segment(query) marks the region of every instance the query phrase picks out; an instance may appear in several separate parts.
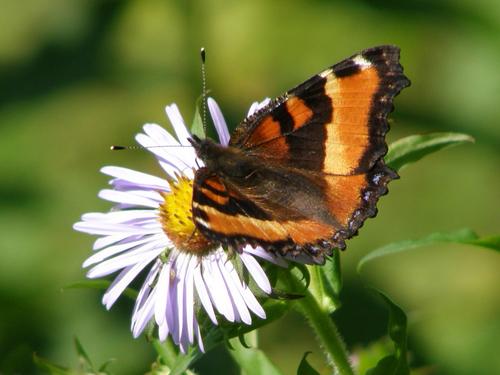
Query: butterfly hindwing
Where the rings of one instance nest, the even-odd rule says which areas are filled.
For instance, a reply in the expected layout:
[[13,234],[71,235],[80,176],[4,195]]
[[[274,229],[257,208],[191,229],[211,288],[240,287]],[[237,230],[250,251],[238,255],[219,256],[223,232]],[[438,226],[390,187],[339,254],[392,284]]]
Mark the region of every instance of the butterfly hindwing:
[[336,228],[342,228],[330,216],[323,202],[322,188],[307,176],[300,173],[265,168],[259,169],[257,176],[245,180],[232,177],[222,179],[205,167],[197,171],[193,195],[193,216],[198,229],[207,237],[230,246],[237,247],[247,243],[261,246],[270,251],[280,252],[283,256],[289,253],[297,255],[304,251],[321,262],[324,251],[330,250],[331,246],[322,248],[317,239],[333,237]]

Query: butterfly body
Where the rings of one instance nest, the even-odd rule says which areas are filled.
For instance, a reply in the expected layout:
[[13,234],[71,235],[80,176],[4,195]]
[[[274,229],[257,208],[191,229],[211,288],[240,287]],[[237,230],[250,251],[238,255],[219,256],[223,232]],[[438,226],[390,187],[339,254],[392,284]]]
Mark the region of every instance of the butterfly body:
[[388,129],[387,115],[392,109],[392,99],[401,89],[409,84],[399,63],[399,50],[392,46],[382,46],[366,50],[327,69],[276,99],[246,119],[235,129],[228,146],[221,146],[208,139],[202,140],[196,137],[191,140],[198,156],[206,164],[196,172],[193,193],[193,218],[202,235],[238,250],[246,244],[263,247],[269,251],[293,257],[305,253],[318,263],[322,263],[333,247],[345,248],[345,240],[355,235],[365,219],[376,215],[376,203],[379,197],[387,192],[386,184],[398,175],[384,164],[383,157],[387,150],[385,135]]

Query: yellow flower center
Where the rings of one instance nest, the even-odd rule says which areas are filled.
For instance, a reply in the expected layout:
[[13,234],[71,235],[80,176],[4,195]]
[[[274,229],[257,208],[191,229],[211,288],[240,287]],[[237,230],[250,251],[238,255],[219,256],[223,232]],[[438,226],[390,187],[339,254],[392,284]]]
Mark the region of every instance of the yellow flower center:
[[196,227],[192,215],[192,206],[193,180],[183,177],[179,177],[177,181],[169,181],[171,192],[160,192],[165,201],[160,205],[160,220],[164,231],[169,238],[179,250],[200,255],[205,255],[217,245],[202,235]]

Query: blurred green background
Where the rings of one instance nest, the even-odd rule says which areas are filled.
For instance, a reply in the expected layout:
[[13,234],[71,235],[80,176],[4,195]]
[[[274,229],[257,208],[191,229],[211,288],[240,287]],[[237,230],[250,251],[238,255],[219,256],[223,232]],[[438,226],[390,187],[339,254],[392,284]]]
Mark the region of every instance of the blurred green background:
[[[155,122],[169,126],[163,111],[164,105],[176,101],[187,121],[191,121],[195,101],[200,94],[199,47],[207,47],[208,84],[232,127],[242,119],[251,101],[275,96],[322,69],[362,49],[387,42],[402,48],[402,63],[413,84],[397,98],[389,140],[416,133],[439,131],[461,131],[473,135],[478,142],[437,153],[401,172],[401,180],[391,183],[389,195],[380,201],[378,218],[367,222],[358,237],[349,242],[348,250],[342,254],[345,280],[344,305],[334,316],[350,349],[363,346],[385,334],[386,315],[384,307],[364,287],[371,284],[388,292],[410,315],[410,348],[415,365],[430,366],[435,374],[500,374],[500,257],[491,251],[455,245],[427,248],[373,262],[359,278],[355,271],[356,262],[367,252],[385,243],[468,226],[482,235],[499,233],[500,213],[500,3],[496,0],[467,0],[237,1],[196,1],[0,0],[0,374],[36,374],[31,358],[33,352],[60,364],[73,365],[77,362],[71,338],[78,337],[96,363],[116,357],[112,369],[119,374],[145,373],[156,354],[143,338],[132,340],[129,324],[132,302],[123,299],[108,313],[100,304],[101,291],[61,289],[85,277],[80,263],[90,254],[93,238],[74,232],[71,227],[83,212],[109,209],[109,205],[97,199],[96,192],[108,182],[98,171],[103,165],[122,165],[153,173],[160,172],[149,153],[141,151],[109,152],[110,144],[130,144],[144,122]],[[303,352],[312,350],[311,361],[325,372],[320,350],[303,319],[291,312],[286,318],[261,330],[261,346],[284,373],[294,374]],[[224,349],[216,349],[195,366],[202,373],[237,373]]]

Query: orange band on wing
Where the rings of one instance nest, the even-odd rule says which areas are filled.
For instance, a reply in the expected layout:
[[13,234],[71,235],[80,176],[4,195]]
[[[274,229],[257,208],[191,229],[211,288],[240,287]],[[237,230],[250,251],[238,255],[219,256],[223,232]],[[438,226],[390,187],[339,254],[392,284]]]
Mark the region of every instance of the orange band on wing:
[[313,111],[309,108],[303,100],[297,97],[291,97],[285,102],[287,111],[293,119],[293,130],[297,130],[306,124],[311,119],[313,115]]
[[210,178],[208,178],[204,180],[203,183],[220,192],[225,192],[226,190],[224,186],[217,180],[219,179]]
[[363,69],[354,75],[338,78],[333,74],[328,75],[325,90],[327,95],[332,99],[333,109],[333,121],[326,126],[327,132],[325,143],[326,155],[324,164],[325,172],[333,174],[351,174],[358,166],[360,161],[369,144],[369,116],[372,104],[372,100],[379,87],[379,79],[377,71],[374,65]]
[[331,176],[324,176],[326,184],[325,196],[327,197],[327,204],[330,212],[342,226],[347,226],[355,210],[359,208],[362,201],[362,190],[366,187],[368,183],[365,175],[361,175]]
[[220,205],[223,205],[228,203],[229,199],[228,197],[217,194],[209,190],[202,187],[200,188],[200,192],[214,202]]
[[261,143],[263,139],[264,140],[273,139],[279,137],[281,134],[280,124],[279,121],[275,121],[271,116],[267,116],[251,135],[249,139],[245,142],[248,147]]
[[282,222],[267,220],[260,220],[248,216],[238,215],[231,215],[225,214],[210,206],[193,203],[194,207],[201,210],[206,214],[207,218],[202,224],[212,231],[222,235],[248,237],[254,238],[268,242],[274,242],[285,241],[290,239],[297,244],[301,245],[313,242],[321,238],[329,238],[333,233],[333,228],[324,224],[310,220],[286,221]]

